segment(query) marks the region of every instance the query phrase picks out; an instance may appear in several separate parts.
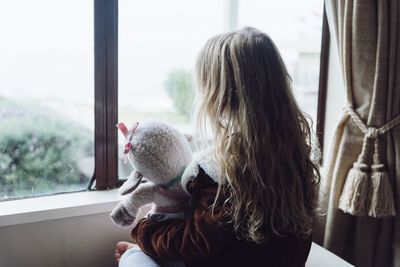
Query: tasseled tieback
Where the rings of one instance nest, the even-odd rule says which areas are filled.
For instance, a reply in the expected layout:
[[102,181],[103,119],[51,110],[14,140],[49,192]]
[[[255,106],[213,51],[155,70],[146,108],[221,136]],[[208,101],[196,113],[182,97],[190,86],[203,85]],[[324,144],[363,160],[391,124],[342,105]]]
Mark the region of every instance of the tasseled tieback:
[[[364,135],[364,139],[361,153],[351,169],[348,173],[339,201],[339,208],[345,212],[357,216],[368,216],[376,218],[388,217],[392,217],[396,215],[392,187],[390,179],[380,156],[380,137],[384,135],[392,129],[400,124],[400,114],[392,120],[379,128],[367,127],[358,114],[352,107],[346,107],[345,111],[352,119]],[[372,166],[369,165],[371,158],[372,149],[373,147]]]

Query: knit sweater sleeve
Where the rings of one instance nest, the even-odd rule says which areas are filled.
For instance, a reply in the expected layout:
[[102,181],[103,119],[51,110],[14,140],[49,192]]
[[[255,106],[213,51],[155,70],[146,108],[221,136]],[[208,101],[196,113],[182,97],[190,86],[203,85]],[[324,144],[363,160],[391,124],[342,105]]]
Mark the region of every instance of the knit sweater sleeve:
[[156,259],[168,259],[180,261],[189,262],[204,260],[216,254],[225,247],[229,240],[235,237],[233,232],[229,225],[222,223],[225,219],[226,215],[222,206],[222,201],[218,201],[213,212],[210,207],[214,200],[217,189],[217,184],[210,179],[206,174],[200,173],[196,180],[188,186],[189,190],[192,194],[193,200],[196,204],[194,214],[186,219],[173,219],[165,221],[155,221],[147,218],[141,219],[132,231],[132,239],[145,253]]

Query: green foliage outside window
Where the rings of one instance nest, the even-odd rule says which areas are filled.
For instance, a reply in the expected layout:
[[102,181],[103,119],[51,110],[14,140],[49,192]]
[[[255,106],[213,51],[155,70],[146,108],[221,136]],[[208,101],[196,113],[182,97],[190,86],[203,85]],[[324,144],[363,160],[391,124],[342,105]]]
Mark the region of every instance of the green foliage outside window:
[[[0,97],[0,199],[39,195],[58,192],[73,191],[85,188],[92,174],[89,170],[93,170],[94,160],[94,154],[93,133],[77,124],[53,113],[44,107],[35,104],[15,101]],[[181,69],[170,72],[165,83],[166,88],[180,118],[188,121],[194,94],[191,71]]]
[[27,107],[11,101],[0,99],[0,151],[0,199],[19,196],[36,195],[65,191],[70,191],[84,188],[87,184],[90,177],[82,171],[82,162],[89,158],[93,158],[93,139],[90,132],[74,124],[52,114],[46,109]]
[[165,83],[166,88],[169,95],[171,97],[175,107],[179,114],[184,115],[187,121],[190,115],[190,111],[192,103],[194,96],[193,81],[193,77],[192,72],[184,69],[181,69],[170,72],[167,79]]

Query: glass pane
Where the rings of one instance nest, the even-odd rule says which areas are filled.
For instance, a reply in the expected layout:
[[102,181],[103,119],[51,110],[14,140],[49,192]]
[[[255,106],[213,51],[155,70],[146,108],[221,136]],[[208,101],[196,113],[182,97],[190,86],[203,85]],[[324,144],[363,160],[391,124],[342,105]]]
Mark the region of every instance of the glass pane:
[[253,26],[267,33],[273,39],[283,58],[293,81],[294,92],[298,102],[303,111],[311,116],[314,122],[316,121],[318,98],[319,74],[319,67],[322,27],[323,0],[296,1],[288,0],[240,0],[238,6],[238,27]]
[[0,200],[16,197],[33,196],[58,192],[74,191],[85,188],[94,170],[94,119],[93,12],[93,1],[72,0],[68,1],[42,0],[14,0],[0,2],[0,35],[3,39],[0,43]]
[[[192,127],[190,117],[193,97],[192,74],[198,53],[208,38],[224,30],[224,1],[207,0],[199,1],[171,0],[166,1],[160,0],[141,1],[135,0],[119,0],[119,120],[129,125],[134,122],[150,119],[161,120],[172,124],[183,132],[190,133]],[[122,155],[123,137],[119,134],[120,153],[119,172],[120,177],[126,177],[130,171],[130,167]]]
[[[294,82],[294,91],[302,109],[316,120],[316,115],[319,69],[319,57],[321,40],[323,0],[311,0],[306,3],[286,0],[281,1],[265,0],[231,0],[217,1],[213,0],[199,1],[171,0],[167,1],[157,0],[144,1],[132,0],[119,0],[119,120],[129,125],[136,121],[147,119],[159,119],[173,124],[185,132],[192,130],[190,115],[193,92],[192,86],[193,70],[196,58],[201,48],[210,37],[216,34],[245,26],[253,26],[269,34],[276,43],[282,55]],[[119,171],[120,177],[126,177],[131,169],[122,155],[124,140],[119,133],[120,154]]]

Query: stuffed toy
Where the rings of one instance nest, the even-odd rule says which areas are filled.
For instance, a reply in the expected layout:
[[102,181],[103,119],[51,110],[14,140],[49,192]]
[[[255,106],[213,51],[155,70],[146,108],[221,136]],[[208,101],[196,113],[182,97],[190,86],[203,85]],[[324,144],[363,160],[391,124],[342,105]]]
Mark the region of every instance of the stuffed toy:
[[137,216],[139,209],[145,205],[152,204],[152,208],[148,215],[149,218],[160,220],[171,218],[183,218],[189,209],[189,193],[182,188],[182,175],[192,159],[191,149],[187,137],[174,128],[165,123],[156,121],[148,121],[134,124],[129,130],[123,123],[116,124],[118,128],[122,133],[127,141],[125,145],[124,152],[134,169],[126,181],[118,191],[123,195],[127,195],[113,210],[110,215],[113,222],[120,226],[128,226],[133,224]]
[[184,191],[188,194],[191,194],[188,190],[188,184],[192,181],[196,180],[199,174],[203,173],[217,183],[221,183],[221,175],[220,170],[217,165],[216,161],[213,155],[213,149],[210,147],[200,151],[193,155],[192,161],[190,163],[186,168],[182,176],[181,181],[181,185]]

